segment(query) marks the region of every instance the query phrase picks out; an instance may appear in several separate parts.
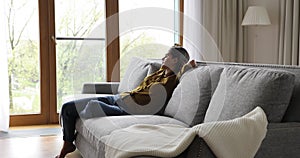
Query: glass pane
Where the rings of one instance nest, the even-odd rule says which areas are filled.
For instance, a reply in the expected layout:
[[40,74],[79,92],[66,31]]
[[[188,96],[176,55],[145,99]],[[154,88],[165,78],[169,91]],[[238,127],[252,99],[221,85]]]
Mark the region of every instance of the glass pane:
[[[99,26],[103,25],[105,17],[105,11],[104,0],[55,0],[55,19],[56,37],[90,37],[91,32]],[[105,30],[103,29],[99,34],[94,37],[105,38]]]
[[14,4],[14,0],[7,0],[5,16],[7,17],[6,20],[1,22],[4,25],[8,26],[7,43],[9,49],[8,54],[8,61],[10,105],[10,115],[32,114],[36,114],[40,113],[40,82],[39,49],[39,31],[38,8],[38,1],[34,0],[20,0],[15,3]]
[[105,19],[104,0],[56,0],[55,3],[56,34],[57,42],[56,48],[57,94],[57,110],[59,113],[62,103],[73,98],[82,91],[83,84],[86,82],[100,82],[106,80],[106,59],[105,36],[105,28],[104,17]]
[[120,50],[121,80],[125,72],[127,66],[130,60],[134,56],[145,58],[162,58],[167,52],[170,46],[174,45],[175,23],[175,16],[174,9],[175,7],[174,0],[119,0],[120,20]]
[[179,45],[180,41],[180,15],[184,13],[181,13],[180,10],[180,0],[174,0],[174,13],[175,11],[174,16],[174,33],[175,31],[174,38],[174,43],[178,43]]

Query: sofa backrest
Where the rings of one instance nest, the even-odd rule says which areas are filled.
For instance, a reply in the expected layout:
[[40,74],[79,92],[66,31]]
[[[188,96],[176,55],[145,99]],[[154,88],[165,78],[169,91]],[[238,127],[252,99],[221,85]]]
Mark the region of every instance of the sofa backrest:
[[147,75],[151,74],[159,69],[161,65],[159,62],[152,61],[144,59],[137,57],[133,57],[130,62],[127,68],[123,78],[120,83],[120,84],[118,88],[118,93],[127,92],[132,90],[138,86],[143,80]]
[[199,66],[204,65],[210,66],[211,65],[223,67],[234,66],[239,66],[251,68],[251,67],[255,68],[270,69],[282,70],[290,72],[294,74],[295,76],[295,85],[293,91],[293,92],[290,103],[282,121],[283,122],[300,122],[300,67],[298,66],[277,65],[271,64],[261,64],[243,63],[239,63],[219,62],[198,62],[198,64]]
[[201,66],[194,69],[188,70],[190,71],[184,73],[182,77],[180,78],[180,82],[175,89],[164,111],[164,115],[174,118],[183,122],[190,126],[193,126],[198,124],[203,123],[204,118],[210,101],[213,94],[218,84],[220,75],[224,69],[217,66]]

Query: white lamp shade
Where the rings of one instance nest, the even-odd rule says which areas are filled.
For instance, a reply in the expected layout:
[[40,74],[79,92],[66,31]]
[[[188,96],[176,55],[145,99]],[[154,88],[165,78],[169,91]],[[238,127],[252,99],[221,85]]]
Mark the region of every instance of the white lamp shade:
[[249,7],[246,13],[242,22],[242,26],[251,25],[269,25],[271,24],[266,8],[259,6],[253,6]]

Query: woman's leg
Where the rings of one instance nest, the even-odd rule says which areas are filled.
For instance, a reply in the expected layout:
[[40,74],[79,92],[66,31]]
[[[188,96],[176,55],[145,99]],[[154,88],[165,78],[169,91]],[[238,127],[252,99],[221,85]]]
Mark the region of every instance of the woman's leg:
[[61,111],[61,119],[63,130],[63,139],[64,141],[73,142],[75,139],[75,127],[76,121],[79,117],[78,113],[84,109],[86,105],[90,100],[96,99],[98,98],[85,98],[87,99],[82,99],[68,102],[64,104],[63,105]]
[[[63,158],[66,154],[74,151],[76,148],[73,142],[75,139],[75,127],[76,121],[79,117],[79,113],[86,111],[87,109],[98,114],[102,112],[102,116],[119,115],[123,115],[128,114],[122,110],[118,105],[117,107],[116,101],[117,97],[115,96],[103,96],[105,97],[91,98],[90,98],[78,100],[73,101],[63,104],[61,111],[61,115],[63,130],[63,136],[64,144],[60,154],[60,155],[56,157]],[[96,115],[92,117],[98,117],[98,115]]]
[[64,158],[66,154],[67,154],[74,151],[76,148],[73,142],[75,139],[75,126],[77,118],[79,118],[79,114],[78,116],[79,111],[81,111],[89,101],[93,99],[98,99],[96,98],[89,98],[85,99],[82,99],[68,102],[64,104],[63,105],[60,113],[61,117],[61,121],[63,129],[63,137],[64,143],[59,156],[55,156],[58,158]]
[[109,97],[101,98],[103,97],[96,99],[98,100],[92,100],[88,102],[84,110],[81,111],[79,115],[80,115],[81,118],[87,119],[97,117],[112,116],[123,115],[127,115],[127,113],[120,107],[116,104],[116,102],[117,98],[114,96],[107,96]]
[[[63,130],[63,139],[66,141],[73,142],[75,139],[75,127],[76,121],[79,117],[79,113],[87,109],[89,109],[96,113],[99,113],[103,111],[105,115],[121,115],[126,114],[121,108],[116,105],[116,97],[114,96],[102,96],[104,97],[91,98],[87,98],[73,101],[63,104],[61,111],[61,115]],[[98,106],[93,106],[93,105],[97,105]]]

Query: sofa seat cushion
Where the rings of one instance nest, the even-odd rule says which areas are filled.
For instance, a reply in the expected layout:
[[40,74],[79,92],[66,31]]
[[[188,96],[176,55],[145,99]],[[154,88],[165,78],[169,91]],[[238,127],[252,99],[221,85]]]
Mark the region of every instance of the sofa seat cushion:
[[113,131],[117,129],[125,128],[135,124],[174,124],[181,125],[187,127],[189,126],[186,124],[175,119],[169,117],[154,115],[125,115],[123,116],[112,116],[95,118],[84,120],[79,119],[76,124],[76,128],[77,132],[81,134],[89,143],[97,149],[99,149],[101,145],[102,142],[100,140],[101,137],[109,134]]
[[285,71],[269,70],[265,69],[249,68],[233,66],[225,68],[221,74],[220,81],[216,90],[212,97],[210,104],[206,113],[204,122],[218,121],[223,120],[227,120],[239,117],[247,113],[253,109],[258,106],[262,107],[266,113],[269,122],[280,122],[282,119],[289,104],[294,85],[294,78],[295,76],[291,73]]
[[181,78],[180,82],[174,91],[172,96],[165,110],[164,115],[170,116],[192,126],[202,123],[204,119],[205,114],[213,93],[219,81],[220,75],[223,69],[223,68],[215,66],[201,66],[197,68],[185,73]]

